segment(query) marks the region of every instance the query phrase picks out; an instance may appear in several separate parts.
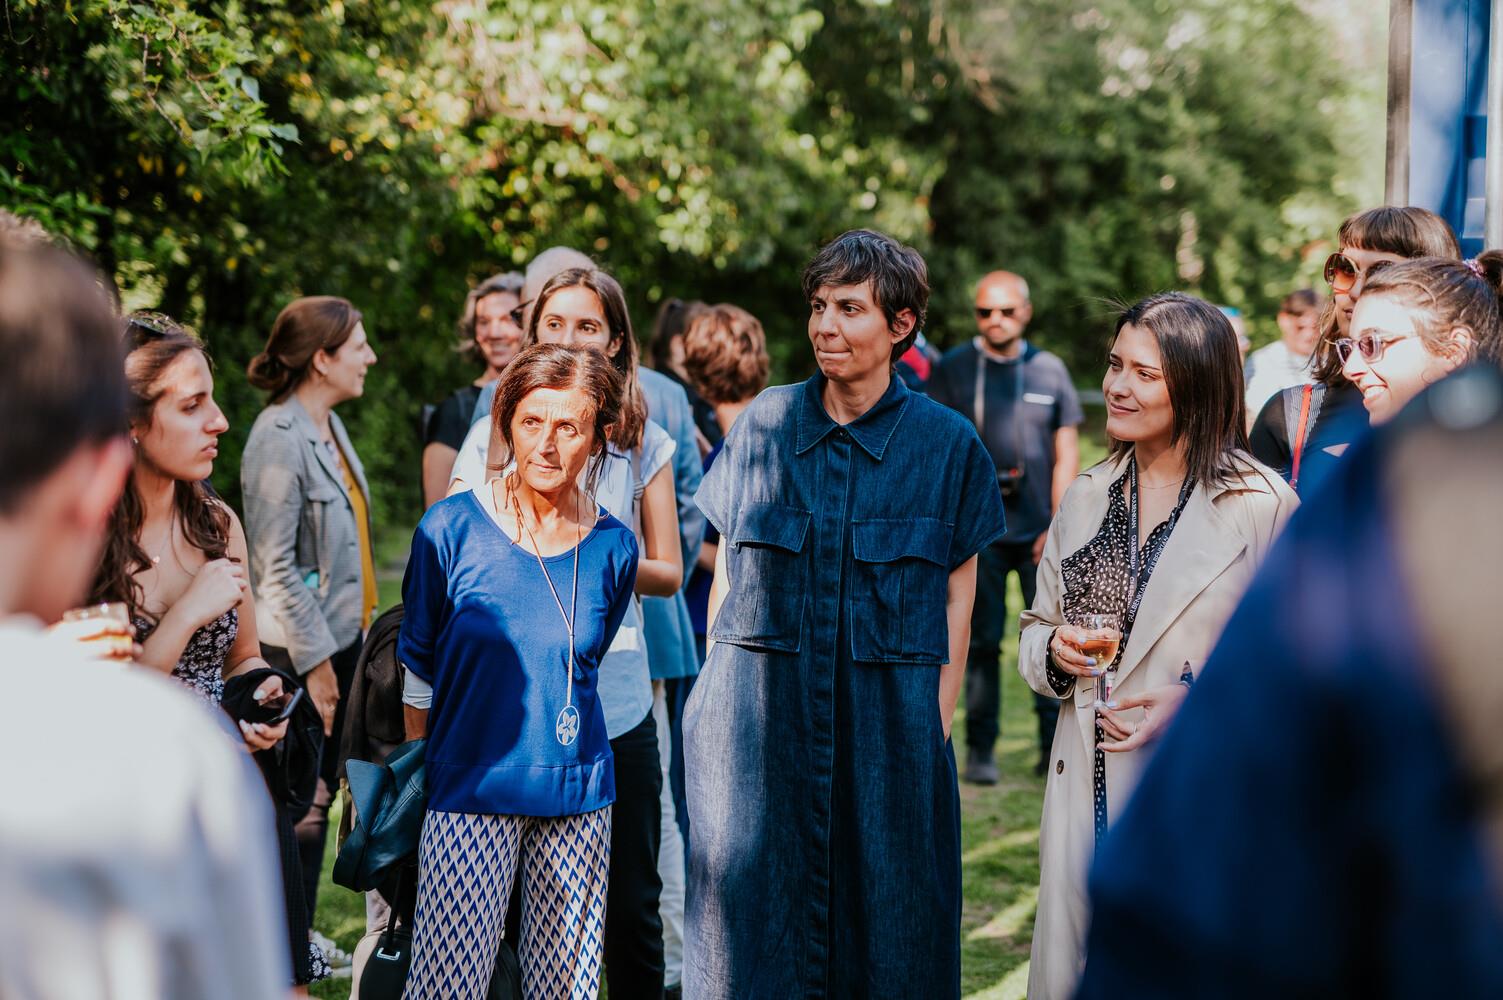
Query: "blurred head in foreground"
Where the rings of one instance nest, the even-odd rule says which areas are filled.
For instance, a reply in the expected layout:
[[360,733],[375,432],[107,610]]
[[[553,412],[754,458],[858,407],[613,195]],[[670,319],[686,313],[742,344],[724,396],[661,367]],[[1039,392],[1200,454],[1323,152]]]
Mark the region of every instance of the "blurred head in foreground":
[[121,325],[96,273],[71,255],[40,240],[0,237],[0,617],[23,612],[50,622],[82,600],[93,573],[110,515],[132,461],[125,435],[125,390]]

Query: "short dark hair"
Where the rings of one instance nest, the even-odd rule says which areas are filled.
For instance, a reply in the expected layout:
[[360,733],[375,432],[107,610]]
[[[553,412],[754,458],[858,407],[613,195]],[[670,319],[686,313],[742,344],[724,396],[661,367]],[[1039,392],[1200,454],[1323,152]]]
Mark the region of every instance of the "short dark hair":
[[[1153,333],[1161,354],[1165,381],[1173,413],[1172,443],[1186,442],[1185,453],[1188,474],[1203,483],[1223,482],[1238,475],[1232,456],[1236,450],[1248,451],[1241,356],[1235,332],[1223,312],[1201,299],[1177,291],[1150,296],[1125,309],[1118,318],[1112,340],[1128,325],[1139,326]],[[1132,444],[1113,440],[1110,448],[1113,458],[1127,453]]]
[[1292,292],[1285,296],[1280,305],[1279,312],[1286,315],[1300,316],[1320,308],[1322,304],[1322,297],[1312,288],[1303,288]]
[[477,308],[480,301],[492,294],[514,294],[520,299],[525,280],[521,273],[512,271],[493,275],[480,283],[467,294],[458,326],[459,341],[456,349],[467,357],[475,357],[478,353],[478,346],[475,341]]
[[[1353,215],[1344,220],[1338,231],[1338,247],[1390,253],[1406,258],[1439,257],[1459,261],[1461,257],[1460,245],[1450,225],[1432,211],[1412,206],[1380,206]],[[1313,363],[1311,379],[1329,387],[1345,383],[1341,362],[1333,347],[1339,330],[1334,300],[1327,302]]]
[[517,409],[526,396],[541,388],[579,391],[587,397],[592,413],[595,439],[591,462],[586,475],[586,492],[593,494],[603,462],[611,428],[621,420],[624,383],[619,371],[605,355],[593,349],[552,344],[532,344],[525,347],[506,369],[499,382],[492,406],[493,433],[498,430],[509,452],[514,452],[511,423]]
[[35,487],[84,445],[101,443],[125,433],[126,398],[121,324],[99,274],[66,251],[37,240],[24,241],[0,239],[0,429],[0,514],[12,514]]
[[894,364],[912,344],[925,321],[930,289],[925,261],[918,251],[883,234],[869,230],[850,230],[825,245],[804,269],[801,287],[806,300],[811,300],[821,286],[859,285],[870,282],[876,304],[882,309],[891,328],[898,314],[907,309],[915,315],[915,323],[908,336],[894,346],[891,357]]
[[766,386],[770,364],[763,327],[753,314],[729,303],[700,307],[683,334],[684,366],[695,389],[703,399],[712,404],[742,402],[755,396]]
[[268,392],[273,403],[282,401],[308,377],[314,355],[320,350],[335,353],[348,339],[362,319],[362,314],[348,300],[333,296],[309,296],[297,299],[285,306],[277,316],[265,347],[248,365],[247,376],[251,385]]

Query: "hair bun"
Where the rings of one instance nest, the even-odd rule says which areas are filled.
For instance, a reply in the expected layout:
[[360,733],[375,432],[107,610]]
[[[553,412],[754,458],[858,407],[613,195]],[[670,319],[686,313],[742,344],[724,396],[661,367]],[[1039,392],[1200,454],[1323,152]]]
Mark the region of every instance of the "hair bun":
[[281,391],[291,373],[282,361],[271,353],[264,351],[254,357],[247,367],[247,380],[256,388],[277,393]]

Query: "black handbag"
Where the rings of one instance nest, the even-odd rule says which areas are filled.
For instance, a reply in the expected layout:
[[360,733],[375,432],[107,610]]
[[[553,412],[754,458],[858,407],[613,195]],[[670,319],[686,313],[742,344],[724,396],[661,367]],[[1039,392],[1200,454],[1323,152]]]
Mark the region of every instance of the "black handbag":
[[[416,864],[402,865],[398,875],[397,890],[386,927],[360,975],[359,996],[354,1000],[399,1000],[403,997],[412,959],[412,915],[416,905]],[[509,942],[502,940],[499,945],[496,964],[487,993],[487,1000],[523,1000],[519,961]]]

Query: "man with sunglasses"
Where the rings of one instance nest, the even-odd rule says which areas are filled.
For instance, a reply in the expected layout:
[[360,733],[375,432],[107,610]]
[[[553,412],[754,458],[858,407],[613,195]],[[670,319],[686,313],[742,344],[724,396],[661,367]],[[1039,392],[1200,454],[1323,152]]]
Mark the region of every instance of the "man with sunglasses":
[[[1023,336],[1033,314],[1027,282],[1017,274],[996,270],[981,279],[974,304],[978,336],[944,355],[929,385],[931,396],[971,419],[995,464],[1006,515],[1007,534],[980,552],[965,688],[968,756],[964,776],[969,783],[995,784],[999,777],[993,751],[1000,724],[1000,650],[1007,615],[1006,592],[1008,575],[1017,572],[1025,607],[1034,599],[1036,566],[1047,529],[1062,496],[1079,471],[1078,426],[1084,418],[1069,373],[1060,358],[1028,343]],[[1059,703],[1035,694],[1040,746],[1039,774],[1052,742]]]

